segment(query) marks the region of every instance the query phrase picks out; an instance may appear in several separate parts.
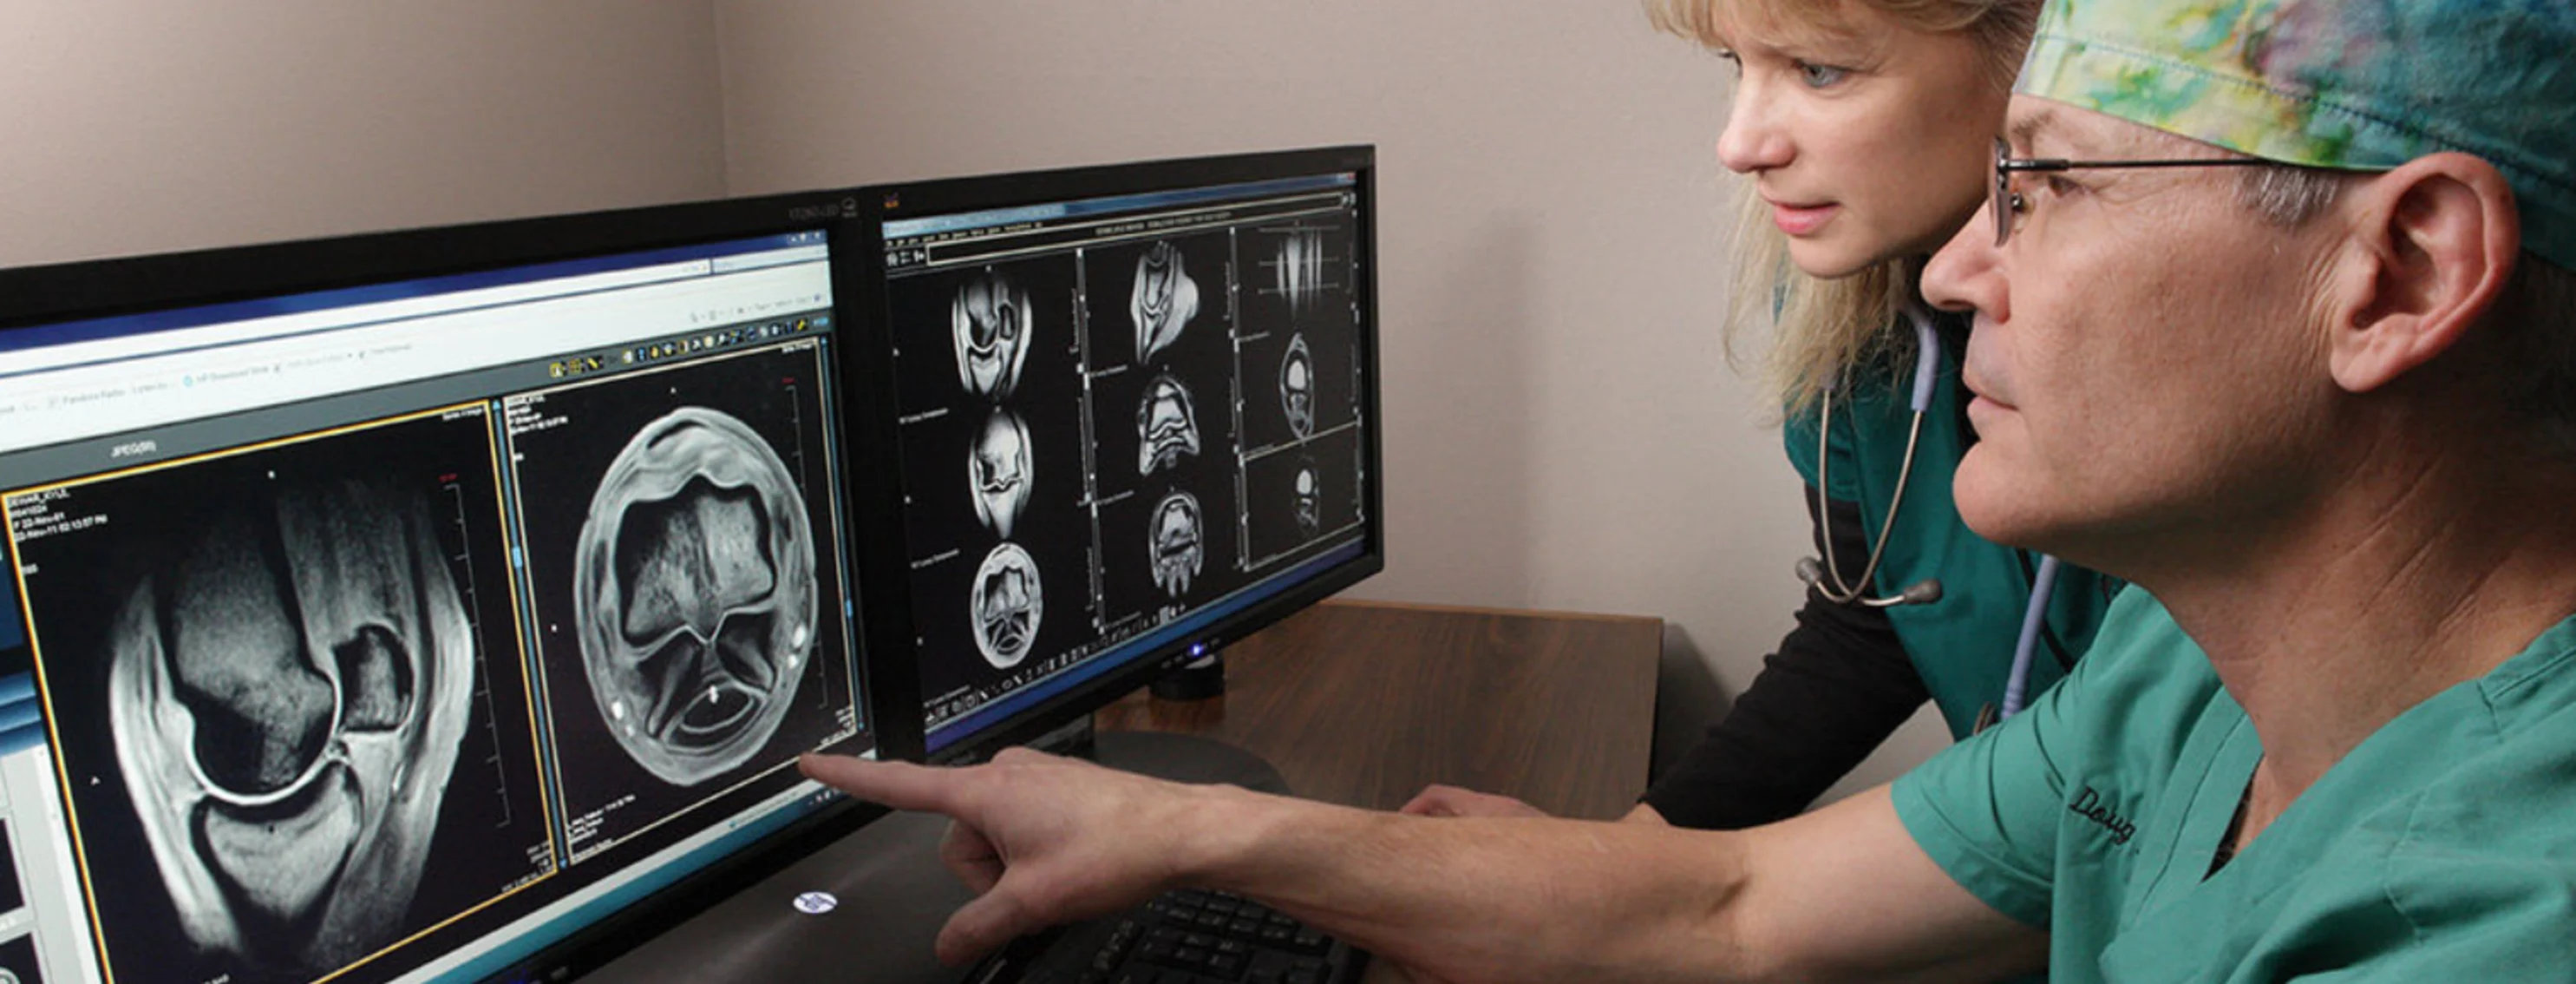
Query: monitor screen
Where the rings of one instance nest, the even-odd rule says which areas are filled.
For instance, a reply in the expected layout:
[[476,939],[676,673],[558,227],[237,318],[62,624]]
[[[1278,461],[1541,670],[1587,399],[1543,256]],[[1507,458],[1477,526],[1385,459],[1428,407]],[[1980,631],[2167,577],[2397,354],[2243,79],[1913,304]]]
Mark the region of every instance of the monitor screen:
[[706,875],[857,808],[795,774],[799,752],[871,750],[847,528],[834,225],[776,203],[727,203],[0,273],[0,357],[0,491],[11,568],[0,631],[0,975],[20,981],[282,982],[482,979],[523,973]]
[[1358,148],[1172,162],[952,182],[889,191],[882,233],[883,327],[891,342],[912,632],[930,750],[989,747],[1089,712],[1170,659],[1225,642],[1375,571],[1383,562],[1378,517],[1370,151]]

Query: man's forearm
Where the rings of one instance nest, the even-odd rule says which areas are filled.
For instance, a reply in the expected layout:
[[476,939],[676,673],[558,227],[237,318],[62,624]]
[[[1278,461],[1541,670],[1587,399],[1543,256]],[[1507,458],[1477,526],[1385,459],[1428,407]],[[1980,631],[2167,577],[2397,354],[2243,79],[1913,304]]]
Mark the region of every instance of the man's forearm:
[[1536,819],[1424,819],[1248,794],[1223,799],[1190,817],[1184,878],[1253,897],[1386,959],[1446,979],[1468,981],[1658,980],[1716,981],[1757,979],[1763,961],[1731,932],[1726,903],[1740,887],[1745,870],[1733,835],[1683,832],[1651,825]]

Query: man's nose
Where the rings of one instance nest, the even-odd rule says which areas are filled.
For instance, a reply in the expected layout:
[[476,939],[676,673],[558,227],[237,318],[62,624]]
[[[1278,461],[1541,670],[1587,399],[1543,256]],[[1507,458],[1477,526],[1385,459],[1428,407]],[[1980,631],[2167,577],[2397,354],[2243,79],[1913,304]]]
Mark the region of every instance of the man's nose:
[[1954,312],[1981,312],[1992,320],[2008,318],[2008,285],[2001,266],[2002,249],[1996,245],[1991,210],[1981,209],[1928,261],[1919,284],[1925,301],[1938,309]]

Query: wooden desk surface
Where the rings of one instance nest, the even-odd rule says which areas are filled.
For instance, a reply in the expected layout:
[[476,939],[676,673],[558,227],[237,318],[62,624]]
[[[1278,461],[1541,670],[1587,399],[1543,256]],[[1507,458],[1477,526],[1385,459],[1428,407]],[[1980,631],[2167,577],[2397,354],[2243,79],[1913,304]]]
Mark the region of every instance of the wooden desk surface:
[[1163,701],[1137,691],[1094,715],[1101,730],[1152,730],[1204,734],[1244,747],[1268,759],[1302,797],[1391,810],[1433,782],[1513,795],[1558,816],[1610,819],[1627,813],[1645,787],[1649,762],[1662,625],[1659,618],[1587,615],[1339,601],[1317,605],[1225,650],[1229,692],[1221,698],[1194,702]]

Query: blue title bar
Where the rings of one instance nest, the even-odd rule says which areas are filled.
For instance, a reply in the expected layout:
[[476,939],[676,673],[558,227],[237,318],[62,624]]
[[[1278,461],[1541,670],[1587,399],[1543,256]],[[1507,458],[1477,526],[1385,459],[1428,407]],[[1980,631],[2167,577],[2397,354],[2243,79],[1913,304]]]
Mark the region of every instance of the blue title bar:
[[1253,182],[1179,191],[1143,193],[1066,202],[996,209],[885,222],[883,235],[888,241],[922,235],[1064,219],[1352,187],[1356,185],[1356,173],[1344,173]]
[[824,243],[825,233],[813,231],[503,268],[481,272],[415,279],[193,307],[52,324],[0,332],[0,353],[159,331],[181,329],[390,301],[410,299],[670,263],[735,256]]

